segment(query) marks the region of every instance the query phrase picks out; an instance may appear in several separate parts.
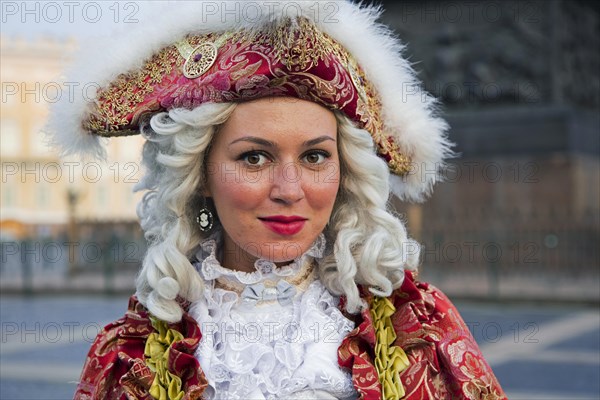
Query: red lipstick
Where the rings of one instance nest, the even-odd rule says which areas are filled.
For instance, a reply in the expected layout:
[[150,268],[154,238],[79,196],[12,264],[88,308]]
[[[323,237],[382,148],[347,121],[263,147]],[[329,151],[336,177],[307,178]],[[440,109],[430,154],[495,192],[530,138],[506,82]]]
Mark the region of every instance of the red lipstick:
[[259,217],[259,219],[263,224],[276,233],[281,235],[288,236],[293,235],[299,232],[303,227],[307,219],[303,217],[297,216],[293,216],[273,215],[275,216]]

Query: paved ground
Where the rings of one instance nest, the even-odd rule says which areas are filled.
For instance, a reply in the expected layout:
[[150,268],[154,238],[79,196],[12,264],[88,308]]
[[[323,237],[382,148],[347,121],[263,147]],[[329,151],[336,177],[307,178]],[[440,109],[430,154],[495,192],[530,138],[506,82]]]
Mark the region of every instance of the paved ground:
[[[545,306],[459,303],[458,307],[503,386],[511,399],[536,400],[565,400],[600,399],[600,314],[596,308],[568,306]],[[127,304],[126,297],[30,297],[0,297],[1,338],[0,343],[0,400],[26,399],[31,400],[46,400],[71,399],[84,357],[94,336],[104,324],[121,316]]]

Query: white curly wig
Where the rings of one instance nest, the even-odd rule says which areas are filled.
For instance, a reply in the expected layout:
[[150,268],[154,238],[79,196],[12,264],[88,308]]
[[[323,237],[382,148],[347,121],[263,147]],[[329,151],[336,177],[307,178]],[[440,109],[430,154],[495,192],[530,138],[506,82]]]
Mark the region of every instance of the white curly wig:
[[[210,149],[212,138],[236,107],[235,103],[217,104],[208,103],[191,110],[175,109],[154,115],[147,126],[142,127],[142,133],[147,139],[143,153],[143,163],[148,171],[135,189],[148,190],[138,206],[138,213],[149,247],[137,280],[137,296],[152,314],[165,321],[174,322],[181,320],[183,311],[177,297],[190,301],[198,299],[203,289],[202,279],[190,262],[198,245],[205,237],[195,222],[197,211],[204,200],[200,194],[205,183],[205,160]],[[419,257],[419,245],[408,237],[404,225],[389,209],[389,170],[386,163],[376,155],[372,138],[368,132],[358,128],[344,115],[336,112],[342,181],[326,235],[333,244],[330,251],[319,262],[320,279],[331,292],[346,296],[347,312],[356,313],[363,307],[357,284],[366,285],[375,295],[386,296],[403,283],[404,269],[416,269]]]

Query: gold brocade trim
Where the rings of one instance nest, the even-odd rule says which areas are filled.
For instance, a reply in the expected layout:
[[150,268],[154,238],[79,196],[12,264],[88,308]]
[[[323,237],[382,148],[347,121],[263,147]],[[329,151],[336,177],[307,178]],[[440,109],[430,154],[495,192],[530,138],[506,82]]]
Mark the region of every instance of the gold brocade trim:
[[387,160],[388,166],[393,173],[403,176],[411,172],[411,158],[407,156],[400,152],[398,145],[390,139],[389,141],[383,141],[384,145],[382,146],[385,150],[379,153],[385,155],[390,158]]
[[183,336],[180,332],[168,328],[167,323],[158,319],[151,317],[151,322],[156,331],[149,335],[146,342],[144,353],[146,364],[155,374],[149,393],[154,399],[161,400],[181,400],[185,394],[182,389],[182,383],[181,378],[168,371],[168,367],[169,352],[172,344],[177,341],[183,340]]
[[347,59],[347,52],[341,45],[328,35],[317,28],[317,26],[305,18],[299,18],[293,22],[289,17],[287,22],[279,25],[272,31],[267,30],[264,35],[264,40],[270,47],[274,49],[275,55],[286,67],[289,71],[304,71],[316,65],[319,61],[328,59],[332,55],[342,61]]
[[105,137],[130,135],[139,133],[139,131],[121,130],[132,123],[126,117],[136,111],[143,102],[148,94],[154,91],[154,86],[162,81],[164,77],[170,73],[175,66],[182,65],[184,60],[180,59],[176,46],[169,46],[160,51],[148,60],[142,68],[128,74],[122,74],[106,88],[99,90],[98,94],[96,111],[90,114],[88,120],[83,122],[83,127],[96,134]]
[[378,297],[373,297],[370,303],[370,310],[374,325],[376,335],[375,356],[375,365],[381,385],[382,400],[397,400],[402,399],[405,395],[405,391],[400,378],[400,372],[404,370],[409,366],[409,361],[405,353],[401,347],[392,345],[396,339],[396,335],[391,321],[391,317],[396,310],[393,304],[388,298]]

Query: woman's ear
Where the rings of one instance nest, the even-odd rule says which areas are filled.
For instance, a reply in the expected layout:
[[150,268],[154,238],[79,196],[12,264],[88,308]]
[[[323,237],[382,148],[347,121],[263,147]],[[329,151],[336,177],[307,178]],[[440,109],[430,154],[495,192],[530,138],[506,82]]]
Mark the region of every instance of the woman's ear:
[[202,197],[207,198],[212,196],[208,181],[208,176],[209,172],[207,169],[206,164],[206,160],[204,160],[204,169],[202,174],[200,178],[200,182],[198,185],[199,193]]
[[208,198],[212,197],[212,195],[210,189],[207,184],[203,184],[200,192],[201,196],[205,198],[205,199]]

